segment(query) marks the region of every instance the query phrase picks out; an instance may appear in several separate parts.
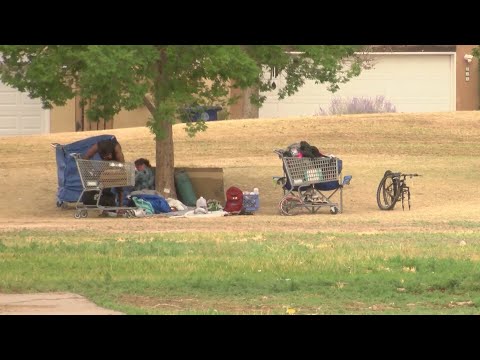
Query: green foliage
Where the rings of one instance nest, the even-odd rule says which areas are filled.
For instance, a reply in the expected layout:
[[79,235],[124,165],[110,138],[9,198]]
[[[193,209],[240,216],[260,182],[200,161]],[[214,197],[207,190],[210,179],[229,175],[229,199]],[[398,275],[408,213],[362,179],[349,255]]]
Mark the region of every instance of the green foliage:
[[480,58],[480,46],[478,46],[472,50],[472,55],[478,58]]
[[143,97],[148,88],[144,81],[150,63],[156,55],[149,47],[139,46],[134,47],[124,46],[51,46],[16,46],[0,46],[0,51],[3,56],[2,75],[2,81],[22,91],[28,91],[33,98],[41,98],[45,107],[50,108],[54,105],[63,105],[77,94],[81,96],[83,102],[89,104],[88,115],[90,119],[95,120],[102,118],[110,119],[123,108],[131,110],[140,106],[143,102]]
[[[346,45],[259,45],[251,46],[229,45],[16,45],[0,45],[0,52],[3,56],[0,75],[3,82],[20,90],[29,92],[33,98],[40,98],[46,108],[62,105],[75,96],[79,96],[87,109],[87,117],[93,121],[111,118],[123,109],[132,110],[150,102],[151,118],[147,125],[157,137],[163,137],[163,122],[174,123],[184,106],[225,106],[232,101],[229,96],[231,86],[242,88],[252,87],[260,91],[250,97],[253,103],[260,105],[265,98],[260,93],[271,89],[273,79],[264,75],[266,70],[273,69],[284,76],[284,84],[278,94],[281,99],[294,94],[309,78],[321,83],[330,83],[330,91],[336,91],[341,84],[360,73],[362,60],[354,54],[362,47]],[[191,136],[207,128],[203,121],[187,124],[186,130]]]
[[[322,83],[330,83],[330,91],[336,91],[341,84],[360,73],[362,58],[354,53],[360,46],[326,45],[253,45],[34,45],[0,45],[0,53],[4,61],[0,64],[0,81],[22,91],[28,91],[33,98],[40,98],[45,108],[66,104],[67,100],[78,97],[86,110],[87,119],[92,121],[109,120],[123,109],[130,110],[145,106],[152,114],[146,125],[162,145],[163,158],[157,153],[157,161],[162,168],[157,173],[156,185],[161,188],[174,188],[174,155],[171,126],[181,117],[186,107],[208,106],[226,106],[236,100],[229,97],[231,87],[253,90],[250,101],[258,106],[267,98],[261,93],[272,89],[272,79],[268,74],[270,69],[282,74],[283,81],[278,93],[280,100],[293,94],[309,79]],[[205,121],[187,119],[185,129],[190,137],[208,128]]]

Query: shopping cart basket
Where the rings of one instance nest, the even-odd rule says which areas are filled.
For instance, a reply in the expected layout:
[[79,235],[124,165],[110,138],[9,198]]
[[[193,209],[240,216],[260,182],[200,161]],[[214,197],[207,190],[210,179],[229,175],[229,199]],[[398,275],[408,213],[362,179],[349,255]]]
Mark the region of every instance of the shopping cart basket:
[[[81,159],[79,154],[71,154],[75,158],[83,189],[76,203],[76,211],[74,215],[75,219],[88,217],[88,210],[107,211],[117,212],[124,209],[127,217],[131,217],[135,216],[134,207],[116,206],[104,206],[100,205],[102,194],[105,189],[132,186],[135,184],[135,167],[134,163],[123,163],[115,161],[91,160]],[[86,205],[81,202],[84,193],[91,191],[97,192],[95,205]]]
[[[275,150],[274,152],[282,159],[284,172],[284,177],[274,177],[277,183],[281,183],[284,191],[284,195],[279,203],[279,209],[282,215],[294,215],[305,209],[315,214],[321,207],[329,207],[332,214],[343,213],[343,187],[349,184],[352,177],[349,175],[342,178],[341,172],[342,168],[342,160],[335,157],[300,158],[296,157],[286,157],[283,150]],[[333,196],[338,192],[339,194],[339,201],[333,201]]]

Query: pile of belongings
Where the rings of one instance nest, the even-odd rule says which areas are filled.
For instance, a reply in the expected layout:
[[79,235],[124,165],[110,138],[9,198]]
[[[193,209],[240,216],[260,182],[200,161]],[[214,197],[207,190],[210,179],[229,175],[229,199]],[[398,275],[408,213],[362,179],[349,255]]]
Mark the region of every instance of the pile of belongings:
[[305,157],[309,158],[324,157],[328,157],[332,158],[337,156],[331,154],[329,155],[322,154],[316,146],[311,145],[305,141],[300,141],[299,143],[295,143],[290,145],[284,150],[283,155],[285,157],[297,157],[301,158]]
[[135,212],[135,217],[142,217],[148,215],[167,213],[171,212],[187,210],[187,206],[175,199],[169,198],[165,199],[160,193],[154,190],[141,190],[139,191],[132,191],[127,197],[129,200],[129,206],[136,207],[143,210],[143,212]]

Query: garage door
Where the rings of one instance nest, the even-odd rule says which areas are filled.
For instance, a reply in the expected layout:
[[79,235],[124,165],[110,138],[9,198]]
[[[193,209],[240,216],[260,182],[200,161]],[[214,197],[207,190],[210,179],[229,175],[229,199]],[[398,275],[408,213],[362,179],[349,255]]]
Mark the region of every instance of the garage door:
[[340,84],[340,90],[332,94],[327,90],[327,86],[322,84],[316,84],[312,81],[308,80],[298,93],[279,102],[277,94],[278,90],[282,85],[282,78],[280,74],[276,82],[277,87],[275,91],[267,93],[267,99],[259,111],[259,116],[263,118],[294,116],[311,116],[319,112],[320,108],[327,110],[333,98],[338,97],[342,98],[383,96],[395,106],[397,112],[428,112],[455,111],[455,67],[453,54],[404,54],[400,55],[375,55],[374,60],[374,68],[363,71],[359,77],[354,78],[346,84]]
[[7,135],[16,135],[37,134],[46,133],[48,130],[48,111],[43,110],[39,99],[31,99],[26,93],[22,93],[0,82],[0,136]]

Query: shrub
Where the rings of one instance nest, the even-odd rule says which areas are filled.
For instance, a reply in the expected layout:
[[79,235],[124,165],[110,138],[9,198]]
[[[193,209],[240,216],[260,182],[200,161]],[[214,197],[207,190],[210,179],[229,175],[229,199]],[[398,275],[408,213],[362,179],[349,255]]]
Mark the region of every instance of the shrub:
[[333,98],[328,111],[325,110],[320,107],[319,112],[314,115],[331,115],[352,114],[375,113],[391,113],[396,112],[395,106],[383,96],[378,96],[375,98],[356,97],[343,99],[338,97]]

